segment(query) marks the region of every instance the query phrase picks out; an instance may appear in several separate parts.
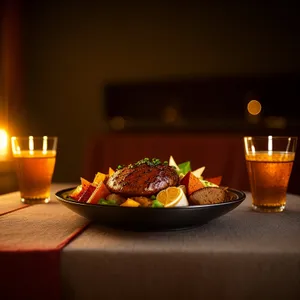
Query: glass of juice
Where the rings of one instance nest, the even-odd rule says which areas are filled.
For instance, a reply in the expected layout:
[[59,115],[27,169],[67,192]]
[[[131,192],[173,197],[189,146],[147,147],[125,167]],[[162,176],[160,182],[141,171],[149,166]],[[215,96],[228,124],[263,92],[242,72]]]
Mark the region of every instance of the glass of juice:
[[281,136],[245,136],[244,141],[245,157],[252,198],[252,206],[253,210],[261,212],[283,212],[286,206],[286,195],[289,181],[294,161],[297,144],[297,137]]
[[19,137],[11,136],[12,153],[15,164],[15,168],[22,202],[28,204],[33,204],[48,203],[50,200],[50,189],[55,166],[56,158],[57,145],[58,137],[41,136],[37,136]]

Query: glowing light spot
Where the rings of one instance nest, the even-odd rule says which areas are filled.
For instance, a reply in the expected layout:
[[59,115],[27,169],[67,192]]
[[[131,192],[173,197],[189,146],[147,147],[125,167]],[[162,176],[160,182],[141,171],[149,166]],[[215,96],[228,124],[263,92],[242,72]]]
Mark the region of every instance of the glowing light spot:
[[8,149],[7,150],[8,142],[8,136],[7,132],[3,129],[0,129],[0,155],[4,156],[7,155]]
[[247,105],[247,109],[249,113],[249,114],[254,115],[258,115],[261,111],[262,106],[261,105],[259,101],[255,100],[251,100]]
[[16,155],[21,154],[21,150],[19,145],[18,144],[17,138],[14,135],[12,138],[11,136],[12,148],[12,152],[15,156],[16,153]]

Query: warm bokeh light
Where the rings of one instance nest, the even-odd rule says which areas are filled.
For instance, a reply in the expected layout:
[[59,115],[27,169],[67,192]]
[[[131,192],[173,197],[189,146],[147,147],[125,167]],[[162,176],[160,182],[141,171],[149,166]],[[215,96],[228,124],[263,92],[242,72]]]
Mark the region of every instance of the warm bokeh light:
[[252,115],[258,115],[261,111],[262,106],[261,105],[259,101],[255,100],[251,100],[251,102],[250,100],[247,106],[248,113]]
[[110,121],[110,126],[115,130],[123,130],[125,127],[125,119],[121,116],[117,116],[115,117],[111,120]]
[[8,135],[6,131],[7,130],[1,129],[0,130],[0,155],[3,156],[7,155],[8,151],[7,147],[8,145]]
[[167,106],[164,111],[163,116],[164,122],[167,123],[174,123],[178,118],[178,112],[175,108],[171,106]]
[[264,120],[266,127],[271,128],[275,128],[284,129],[287,125],[287,119],[283,117],[273,116],[268,116],[270,117],[266,117]]

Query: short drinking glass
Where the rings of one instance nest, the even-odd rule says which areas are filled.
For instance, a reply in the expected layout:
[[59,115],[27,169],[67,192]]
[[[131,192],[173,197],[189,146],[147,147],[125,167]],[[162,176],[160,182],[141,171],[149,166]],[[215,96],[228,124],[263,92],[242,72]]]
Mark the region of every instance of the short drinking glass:
[[13,136],[11,139],[13,159],[14,159],[19,188],[22,202],[28,204],[48,203],[50,200],[50,188],[55,166],[57,145],[58,137],[39,136],[17,137]]
[[293,165],[297,143],[297,137],[273,136],[246,136],[244,139],[245,156],[251,191],[252,197],[252,207],[255,211],[266,212],[281,212],[285,209],[286,203],[286,195],[289,181]]

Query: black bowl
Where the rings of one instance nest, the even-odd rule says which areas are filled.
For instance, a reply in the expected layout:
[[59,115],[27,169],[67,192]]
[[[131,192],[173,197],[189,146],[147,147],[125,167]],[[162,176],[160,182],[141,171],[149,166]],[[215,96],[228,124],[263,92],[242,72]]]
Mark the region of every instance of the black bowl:
[[69,192],[71,192],[75,187],[70,188],[58,191],[55,195],[60,202],[78,214],[90,220],[106,226],[121,228],[127,230],[141,231],[156,230],[175,230],[188,228],[202,225],[229,212],[234,209],[244,201],[246,197],[245,192],[233,189],[227,189],[231,194],[233,200],[228,202],[205,205],[198,205],[182,207],[160,208],[136,207],[137,208],[82,203],[71,200],[67,197]]

